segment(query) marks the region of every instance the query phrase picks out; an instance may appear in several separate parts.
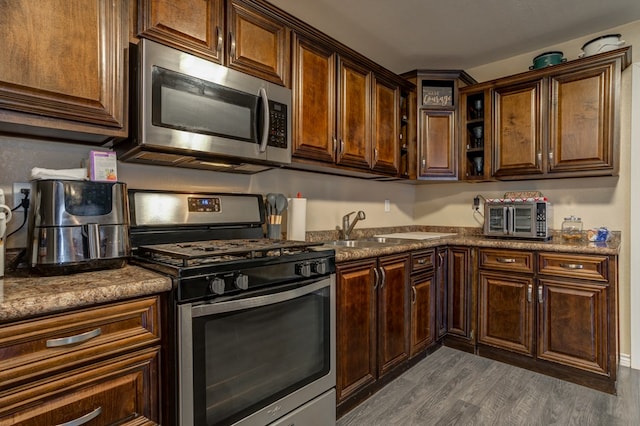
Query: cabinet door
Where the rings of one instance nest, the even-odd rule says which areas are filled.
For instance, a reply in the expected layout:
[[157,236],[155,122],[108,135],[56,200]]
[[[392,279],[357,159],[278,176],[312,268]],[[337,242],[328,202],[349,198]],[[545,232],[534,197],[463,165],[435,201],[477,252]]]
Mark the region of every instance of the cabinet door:
[[260,13],[240,1],[230,0],[227,6],[227,20],[229,39],[229,47],[227,51],[227,66],[284,86],[289,86],[290,48],[290,30],[282,23],[273,18]]
[[447,321],[448,333],[454,335],[466,338],[471,338],[471,326],[470,322],[471,310],[471,279],[470,250],[466,248],[453,247],[449,249],[448,269],[447,308]]
[[224,0],[183,0],[179,2],[172,0],[140,0],[139,5],[139,36],[151,39],[172,47],[189,52],[217,63],[223,63],[224,39]]
[[381,377],[394,367],[406,360],[409,355],[409,336],[410,314],[408,289],[409,265],[409,257],[405,255],[380,258],[379,262],[380,280],[378,292],[378,329],[379,377]]
[[614,171],[614,134],[613,107],[611,103],[613,64],[596,68],[558,75],[551,78],[550,130],[548,159],[550,173],[578,171],[609,170]]
[[542,131],[543,79],[526,83],[496,88],[493,93],[494,121],[493,142],[493,176],[499,177],[540,174],[544,173],[543,154],[543,135]]
[[447,333],[447,281],[448,249],[438,249],[437,254],[437,263],[436,296],[436,305],[435,309],[436,315],[437,338],[440,339]]
[[455,126],[454,111],[442,111],[420,110],[420,129],[421,133],[419,137],[419,164],[418,169],[420,178],[446,178],[455,179],[457,176],[457,154],[455,132]]
[[411,282],[411,335],[410,356],[413,357],[429,346],[435,340],[436,330],[436,277],[434,272],[433,272],[412,277]]
[[540,279],[538,290],[538,358],[601,374],[609,374],[608,359],[608,345],[609,337],[607,329],[608,317],[607,286],[583,283],[574,283],[567,281]]
[[400,90],[397,85],[374,76],[374,82],[372,106],[372,121],[373,125],[372,132],[373,153],[372,164],[373,170],[394,176],[398,174],[399,170],[399,158],[400,152],[399,133],[399,102]]
[[336,389],[338,401],[342,401],[359,390],[375,381],[377,376],[376,301],[375,277],[374,272],[377,266],[375,258],[369,260],[337,265],[337,378]]
[[56,137],[87,142],[104,142],[116,137],[127,137],[127,84],[125,52],[128,40],[128,7],[124,1],[94,0],[56,0],[41,2],[17,0],[2,2],[2,22],[0,26],[0,38],[6,45],[0,61],[0,129],[15,133],[42,134],[44,128],[49,139]]
[[371,72],[364,67],[344,57],[339,57],[339,64],[338,122],[338,145],[337,164],[369,170],[371,166]]
[[159,390],[158,374],[159,366],[159,346],[140,351],[56,376],[51,376],[41,381],[0,393],[0,424],[16,424],[28,426],[67,424],[89,424],[103,425],[126,424],[156,424],[160,423],[158,398]]
[[533,297],[534,286],[532,277],[503,273],[494,273],[481,271],[479,275],[479,287],[478,310],[479,319],[478,330],[478,342],[531,356],[533,355],[534,328],[534,305],[535,301]]
[[294,33],[293,52],[293,148],[292,157],[315,160],[331,164],[335,163],[336,100],[335,96],[336,88],[336,55],[334,51],[318,42]]

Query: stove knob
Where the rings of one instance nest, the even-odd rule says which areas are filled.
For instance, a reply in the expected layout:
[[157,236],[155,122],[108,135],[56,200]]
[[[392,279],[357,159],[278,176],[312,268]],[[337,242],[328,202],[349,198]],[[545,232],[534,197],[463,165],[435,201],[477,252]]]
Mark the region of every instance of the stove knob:
[[247,290],[248,288],[249,281],[247,276],[243,274],[239,274],[235,277],[234,282],[235,286],[239,289],[243,290]]
[[327,265],[325,261],[321,260],[312,264],[312,272],[314,272],[320,274],[326,274],[327,272]]
[[309,263],[301,263],[296,265],[296,274],[297,274],[304,277],[310,277],[311,275],[311,267]]
[[225,280],[219,277],[214,277],[210,280],[209,287],[211,292],[215,294],[220,295],[224,294],[225,288]]

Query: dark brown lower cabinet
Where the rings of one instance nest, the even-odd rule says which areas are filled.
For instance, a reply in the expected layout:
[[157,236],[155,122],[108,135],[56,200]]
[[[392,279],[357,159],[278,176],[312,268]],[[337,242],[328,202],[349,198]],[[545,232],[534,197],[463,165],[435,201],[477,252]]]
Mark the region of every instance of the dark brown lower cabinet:
[[452,246],[448,248],[447,269],[447,282],[446,295],[447,299],[446,318],[446,334],[444,344],[463,350],[473,352],[475,343],[474,322],[475,309],[472,274],[472,248]]
[[[617,341],[617,261],[616,257],[566,253],[539,253],[504,250],[481,249],[479,254],[478,341],[478,353],[502,360],[611,393],[615,393],[615,388],[618,352]],[[537,266],[533,265],[533,258],[537,259]]]
[[437,268],[436,272],[437,276],[436,283],[436,323],[437,335],[436,337],[438,340],[444,337],[447,331],[447,282],[448,260],[448,248],[437,248]]
[[438,278],[436,266],[436,249],[429,249],[411,253],[411,300],[410,357],[415,357],[421,354],[437,340],[436,302],[437,298],[437,280]]
[[353,396],[366,393],[370,386],[408,359],[409,355],[409,326],[410,322],[409,291],[409,254],[401,254],[338,264],[337,269],[337,397],[339,405]]
[[479,313],[478,342],[489,345],[509,350],[529,356],[533,356],[534,323],[533,276],[510,275],[506,273],[500,273],[480,271],[479,276],[479,298],[478,309]]
[[0,365],[0,425],[53,425],[57,424],[142,425],[160,423],[161,413],[159,398],[160,394],[160,296],[152,296],[36,318],[3,324],[0,328],[0,351],[3,361]]

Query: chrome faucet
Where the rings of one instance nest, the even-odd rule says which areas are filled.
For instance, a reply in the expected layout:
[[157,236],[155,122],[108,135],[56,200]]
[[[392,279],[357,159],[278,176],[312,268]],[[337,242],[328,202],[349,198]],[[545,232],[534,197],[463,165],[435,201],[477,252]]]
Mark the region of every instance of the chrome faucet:
[[350,216],[357,212],[353,211],[343,216],[342,221],[343,222],[342,229],[342,235],[344,240],[349,240],[351,232],[355,226],[358,221],[366,219],[366,214],[362,211],[358,211],[353,222],[350,225]]

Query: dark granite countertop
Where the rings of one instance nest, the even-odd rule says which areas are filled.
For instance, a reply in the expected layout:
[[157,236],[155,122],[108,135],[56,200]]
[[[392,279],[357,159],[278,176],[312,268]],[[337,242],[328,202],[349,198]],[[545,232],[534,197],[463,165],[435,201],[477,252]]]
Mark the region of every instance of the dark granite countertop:
[[172,284],[170,278],[137,266],[128,265],[119,269],[95,271],[59,276],[38,276],[34,275],[16,276],[6,276],[0,280],[0,323],[78,308],[136,297],[141,297],[171,290]]
[[[104,303],[165,292],[171,290],[172,284],[170,278],[137,266],[127,265],[123,268],[47,277],[34,275],[6,276],[0,283],[0,323],[12,321]],[[576,241],[567,242],[558,235],[548,242],[489,238],[482,236],[478,228],[435,227],[429,226],[406,226],[402,227],[364,228],[354,230],[353,239],[367,238],[379,234],[424,231],[428,232],[455,233],[455,235],[426,240],[402,240],[396,243],[371,247],[344,247],[323,245],[322,248],[333,248],[336,253],[336,261],[341,262],[449,245],[560,252],[609,255],[618,255],[620,247],[620,233],[615,231],[609,241],[602,243],[589,242],[586,238]],[[318,231],[307,233],[307,240],[312,242],[329,241],[338,239],[338,231]]]
[[[404,240],[390,244],[379,245],[372,247],[361,247],[323,246],[335,249],[337,262],[341,262],[417,250],[446,245],[450,245],[536,251],[576,253],[583,254],[618,255],[620,248],[620,233],[613,231],[610,239],[605,242],[592,242],[587,240],[586,233],[582,239],[568,241],[563,239],[559,232],[554,234],[553,238],[549,241],[491,238],[483,236],[479,228],[434,227],[430,226],[407,226],[405,227],[371,228],[362,228],[353,233],[353,239],[359,239],[371,237],[375,235],[419,231],[447,233],[455,233],[456,235],[446,236],[439,238],[424,240]],[[307,238],[312,241],[331,241],[339,238],[337,231],[308,232]]]

